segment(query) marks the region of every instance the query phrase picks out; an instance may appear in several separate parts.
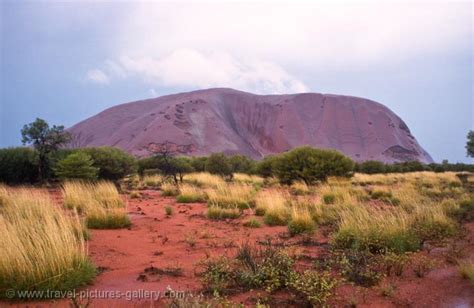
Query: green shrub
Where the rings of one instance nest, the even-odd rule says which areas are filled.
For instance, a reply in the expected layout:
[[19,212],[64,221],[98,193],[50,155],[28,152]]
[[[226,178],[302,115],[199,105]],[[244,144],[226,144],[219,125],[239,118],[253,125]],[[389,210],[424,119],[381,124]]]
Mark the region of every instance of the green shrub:
[[320,181],[325,181],[328,176],[348,176],[352,173],[354,165],[353,160],[334,150],[315,149],[308,146],[293,149],[289,152],[282,154],[277,157],[273,166],[276,174],[282,184],[291,184],[295,181],[302,181],[308,185],[313,185]]
[[17,147],[15,148],[10,148],[0,149],[0,181],[9,184],[14,184],[33,183],[38,180],[38,166],[36,153],[31,148]]
[[114,181],[118,181],[128,175],[135,173],[137,170],[137,163],[134,157],[120,149],[112,147],[96,147],[94,148],[87,148],[81,149],[78,151],[88,155],[92,158],[94,167],[98,169],[98,178]]
[[57,177],[61,179],[72,179],[93,180],[97,178],[98,170],[96,167],[93,167],[93,162],[90,156],[84,153],[77,152],[69,155],[65,158],[59,161],[54,171]]
[[384,163],[379,161],[368,160],[357,165],[357,172],[369,174],[385,173],[386,171],[386,167]]
[[167,216],[171,216],[173,213],[173,208],[170,206],[166,206],[165,209],[165,213]]
[[206,165],[206,171],[212,174],[220,175],[221,176],[225,178],[232,179],[233,174],[232,167],[232,166],[228,158],[222,153],[213,153],[207,158]]

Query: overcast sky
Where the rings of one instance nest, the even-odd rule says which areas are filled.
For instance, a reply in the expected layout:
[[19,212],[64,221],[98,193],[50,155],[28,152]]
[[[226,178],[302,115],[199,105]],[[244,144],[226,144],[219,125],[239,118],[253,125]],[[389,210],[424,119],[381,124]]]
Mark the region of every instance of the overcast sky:
[[342,94],[364,97],[383,103],[404,119],[419,142],[437,160],[474,162],[466,157],[464,149],[467,131],[474,128],[473,75],[473,7],[471,2],[436,1],[370,2],[330,1],[326,2],[270,1],[253,2],[195,1],[190,4],[183,1],[168,2],[38,1],[33,2],[1,1],[0,147],[19,145],[21,126],[40,116],[53,124],[71,125],[116,104],[182,91],[213,87],[230,87],[257,93],[285,93],[312,92]]

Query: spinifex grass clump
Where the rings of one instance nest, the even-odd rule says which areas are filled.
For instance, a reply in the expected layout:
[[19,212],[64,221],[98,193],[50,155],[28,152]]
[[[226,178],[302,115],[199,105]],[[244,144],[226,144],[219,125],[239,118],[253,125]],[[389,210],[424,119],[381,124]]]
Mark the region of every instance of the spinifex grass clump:
[[290,200],[290,196],[288,192],[283,192],[285,191],[274,189],[268,190],[260,191],[256,197],[255,201],[256,205],[256,210],[255,208],[256,215],[264,216],[264,222],[269,225],[286,225],[291,215],[289,206],[288,205],[288,200]]
[[301,234],[302,233],[312,233],[315,229],[315,224],[309,211],[307,208],[298,208],[294,207],[292,210],[290,222],[288,224],[288,229],[291,235]]
[[176,196],[179,194],[179,190],[177,185],[173,183],[166,182],[166,183],[161,184],[161,195],[164,196]]
[[219,186],[225,184],[225,180],[222,177],[208,173],[202,172],[198,173],[196,173],[186,174],[184,178],[184,182],[189,183],[196,186],[204,188],[210,188]]
[[344,248],[350,248],[360,250],[368,250],[372,252],[381,252],[385,250],[389,250],[402,253],[403,252],[417,250],[420,246],[420,241],[411,228],[411,219],[409,214],[402,212],[398,212],[394,213],[390,212],[374,211],[369,210],[364,207],[359,207],[357,211],[348,211],[341,214],[341,223],[339,229],[334,236],[334,242],[337,247]]
[[204,202],[206,198],[206,194],[205,193],[202,189],[192,185],[188,184],[183,184],[179,186],[179,194],[176,198],[177,202],[183,203]]
[[237,208],[222,208],[218,206],[212,205],[208,208],[207,212],[207,216],[209,219],[216,220],[229,219],[233,219],[238,218],[241,214],[241,210]]
[[5,290],[9,289],[20,290],[70,290],[90,282],[96,274],[95,268],[87,257],[87,248],[83,235],[83,227],[79,218],[75,212],[67,214],[53,204],[48,195],[25,189],[21,189],[6,193],[1,190],[0,219],[0,298],[6,297]]
[[85,213],[88,228],[102,229],[111,229],[128,227],[131,223],[126,211],[126,206],[124,201],[113,184],[108,182],[91,183],[73,182],[67,182],[63,185],[64,203],[65,207],[71,209],[75,209],[80,213]]
[[208,203],[211,205],[215,205],[224,208],[230,208],[237,207],[241,209],[246,209],[250,208],[254,206],[254,200],[255,191],[253,187],[245,184],[240,184],[224,183],[219,185],[212,189],[207,189]]

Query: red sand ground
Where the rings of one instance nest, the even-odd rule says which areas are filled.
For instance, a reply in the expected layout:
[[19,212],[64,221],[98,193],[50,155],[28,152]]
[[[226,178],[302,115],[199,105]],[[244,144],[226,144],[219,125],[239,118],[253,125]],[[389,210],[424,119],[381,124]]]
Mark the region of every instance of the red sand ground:
[[[288,238],[285,227],[266,227],[253,229],[242,226],[242,222],[250,217],[246,215],[237,220],[215,222],[207,219],[204,215],[206,208],[205,204],[177,204],[174,198],[162,198],[157,191],[142,191],[142,199],[133,199],[128,201],[129,210],[133,225],[130,229],[114,230],[91,230],[92,237],[89,243],[89,253],[95,264],[104,270],[86,290],[118,291],[149,290],[165,292],[169,286],[176,291],[199,292],[201,285],[197,272],[199,261],[209,256],[216,256],[233,253],[236,246],[247,241],[252,244],[271,238],[275,242],[282,242],[306,256],[309,267],[312,259],[324,251],[324,245],[328,240],[320,229],[312,238],[317,245],[301,246],[301,236]],[[458,274],[456,267],[446,262],[445,249],[436,247],[430,253],[422,252],[439,261],[437,267],[423,278],[417,278],[411,269],[407,268],[401,277],[385,279],[381,285],[393,284],[397,288],[390,297],[381,296],[380,287],[368,289],[345,284],[339,287],[330,305],[341,307],[356,303],[358,307],[472,307],[474,303],[474,288]],[[130,299],[93,299],[91,307],[160,307],[164,305],[164,300]],[[465,253],[458,258],[465,259],[474,258],[474,223],[466,224],[467,236],[462,241]],[[10,303],[0,302],[0,307],[8,306],[29,307],[68,307],[68,300],[27,303]],[[166,275],[143,273],[152,266],[160,269],[182,267],[182,276],[174,277]],[[253,298],[259,295],[257,291],[235,295],[229,299],[251,306]],[[288,294],[279,294],[273,296],[281,300],[274,305],[280,307],[287,305]],[[174,212],[171,217],[166,217],[164,208],[168,205],[173,206]],[[55,191],[55,197],[60,198]]]

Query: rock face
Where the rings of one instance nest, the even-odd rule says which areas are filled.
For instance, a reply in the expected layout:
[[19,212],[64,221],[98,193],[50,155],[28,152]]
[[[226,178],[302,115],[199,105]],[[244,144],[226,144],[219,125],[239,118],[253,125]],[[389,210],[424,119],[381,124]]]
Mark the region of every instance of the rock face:
[[301,145],[310,145],[315,147],[336,149],[357,161],[372,160],[391,162],[417,160],[425,163],[432,162],[430,155],[420,146],[405,123],[387,107],[373,101],[355,97],[309,93],[285,95],[257,95],[231,89],[218,88],[171,95],[119,105],[106,110],[73,126],[69,130],[73,135],[73,147],[116,146],[138,156],[147,156],[165,147],[185,155],[198,156],[218,152],[229,154],[242,154],[258,159],[270,154],[283,152]]

